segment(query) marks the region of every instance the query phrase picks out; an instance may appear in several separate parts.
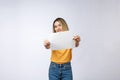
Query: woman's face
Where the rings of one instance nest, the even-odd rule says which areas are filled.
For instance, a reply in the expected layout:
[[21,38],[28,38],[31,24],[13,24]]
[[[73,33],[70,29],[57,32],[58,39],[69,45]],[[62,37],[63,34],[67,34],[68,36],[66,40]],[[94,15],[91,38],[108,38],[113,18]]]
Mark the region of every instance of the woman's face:
[[57,20],[54,24],[55,32],[62,32],[63,30],[62,24],[58,21]]

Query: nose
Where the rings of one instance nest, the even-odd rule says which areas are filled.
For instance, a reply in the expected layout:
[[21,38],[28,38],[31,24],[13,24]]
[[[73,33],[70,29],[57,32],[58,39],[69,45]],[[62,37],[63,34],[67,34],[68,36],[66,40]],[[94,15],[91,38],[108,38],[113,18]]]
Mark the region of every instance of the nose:
[[61,29],[58,25],[57,29]]
[[56,31],[58,32],[62,31],[61,27],[56,27]]

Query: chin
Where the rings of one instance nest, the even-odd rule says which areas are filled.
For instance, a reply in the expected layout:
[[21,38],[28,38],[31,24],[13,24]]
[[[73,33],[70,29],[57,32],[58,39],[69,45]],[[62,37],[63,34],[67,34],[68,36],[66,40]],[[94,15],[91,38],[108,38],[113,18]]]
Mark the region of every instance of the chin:
[[62,31],[56,31],[59,32],[64,32]]

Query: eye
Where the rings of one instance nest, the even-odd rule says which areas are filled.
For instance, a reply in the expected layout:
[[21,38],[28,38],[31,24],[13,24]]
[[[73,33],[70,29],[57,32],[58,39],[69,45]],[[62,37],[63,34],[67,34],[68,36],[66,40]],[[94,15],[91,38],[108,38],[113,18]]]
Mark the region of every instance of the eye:
[[62,26],[60,23],[58,26]]
[[55,29],[57,26],[54,26]]

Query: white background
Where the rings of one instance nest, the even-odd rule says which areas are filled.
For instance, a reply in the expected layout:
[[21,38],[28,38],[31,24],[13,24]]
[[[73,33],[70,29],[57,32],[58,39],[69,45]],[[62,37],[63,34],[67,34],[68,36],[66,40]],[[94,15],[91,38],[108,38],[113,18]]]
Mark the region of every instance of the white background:
[[72,67],[73,71],[74,80],[120,80],[120,0],[0,0],[0,80],[48,80],[48,71],[50,60],[51,51],[50,50],[46,50],[43,45],[43,40],[46,39],[47,35],[52,32],[52,22],[53,22],[55,18],[60,17],[64,18],[67,22],[70,30],[80,35],[81,39],[80,47],[73,49]]

